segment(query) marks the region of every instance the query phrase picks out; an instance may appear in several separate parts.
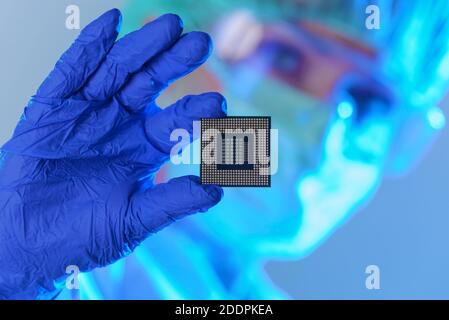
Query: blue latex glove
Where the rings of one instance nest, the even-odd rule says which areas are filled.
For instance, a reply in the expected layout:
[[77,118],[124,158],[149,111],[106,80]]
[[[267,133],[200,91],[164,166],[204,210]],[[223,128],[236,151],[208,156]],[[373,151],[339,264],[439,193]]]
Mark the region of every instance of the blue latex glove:
[[174,128],[184,128],[192,132],[192,122],[203,117],[226,117],[226,102],[219,93],[211,93],[185,97],[166,109],[160,110],[153,101],[170,82],[191,72],[206,60],[211,50],[211,41],[206,33],[194,32],[182,35],[182,23],[179,17],[171,14],[165,15],[116,41],[121,18],[120,12],[115,9],[104,14],[85,28],[29,102],[12,138],[2,147],[0,167],[0,298],[44,298],[56,294],[58,280],[64,279],[66,266],[77,265],[82,272],[110,264],[128,254],[148,236],[178,219],[199,211],[205,211],[219,202],[223,195],[221,187],[199,184],[199,178],[191,176],[176,178],[164,184],[152,185],[152,177],[169,157],[171,147],[170,134]]

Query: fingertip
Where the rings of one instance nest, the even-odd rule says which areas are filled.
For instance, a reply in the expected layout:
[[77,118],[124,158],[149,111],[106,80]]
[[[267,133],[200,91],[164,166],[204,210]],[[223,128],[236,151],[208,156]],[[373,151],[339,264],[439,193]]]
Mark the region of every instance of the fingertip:
[[[176,42],[166,51],[151,62],[147,67],[146,72],[150,72],[152,76],[160,82],[168,84],[181,77],[182,77],[198,68],[201,65],[208,59],[211,53],[211,39],[209,35],[203,32],[191,32],[183,35],[176,39]],[[178,31],[169,31],[173,33]]]
[[178,24],[179,28],[183,29],[184,25],[183,21],[179,15],[172,13],[168,13],[163,16],[167,19],[170,19],[173,24]]
[[212,39],[207,33],[203,32],[194,31],[186,34],[180,39],[175,49],[183,56],[185,56],[191,64],[198,65],[204,63],[210,55],[212,51]]
[[121,15],[121,11],[117,8],[113,8],[104,13],[104,16],[110,16],[115,19],[121,19],[122,13]]
[[171,13],[167,13],[167,14],[162,15],[154,21],[156,22],[157,21],[164,24],[167,28],[171,36],[178,36],[182,34],[184,24],[183,23],[182,19],[176,14]]
[[122,15],[120,10],[116,8],[112,8],[114,9],[109,10],[100,16],[98,19],[106,23],[112,23],[116,25],[118,25],[120,24],[122,19]]
[[215,185],[201,185],[202,189],[208,194],[207,201],[206,199],[204,206],[198,211],[203,212],[205,212],[219,203],[222,199],[224,195],[224,191],[222,190],[224,189],[219,186]]
[[210,93],[205,93],[199,96],[202,99],[206,109],[208,110],[208,115],[203,118],[215,118],[226,117],[227,115],[227,102],[225,97],[221,94],[217,92],[208,92]]
[[216,203],[220,202],[224,195],[224,191],[223,188],[217,185],[202,185],[203,187],[209,195],[211,199]]
[[171,135],[175,129],[184,129],[193,134],[194,123],[204,118],[224,118],[227,116],[226,111],[227,107],[225,98],[220,94],[216,92],[211,92],[198,95],[192,95],[186,96],[162,111],[152,116],[146,118],[145,123],[145,128],[149,142],[153,146],[159,150],[169,154],[175,143],[170,139]]
[[56,67],[37,90],[37,95],[43,97],[66,97],[75,93],[86,83],[86,81],[99,67],[109,51],[114,45],[118,35],[121,21],[121,12],[117,9],[111,9],[103,14],[82,29],[77,39],[63,55],[61,59],[57,62]]
[[122,15],[119,9],[114,8],[104,13],[91,23],[85,28],[84,33],[91,31],[96,34],[99,28],[107,27],[104,29],[109,33],[114,32],[118,34],[120,30],[122,19]]
[[200,184],[201,180],[200,177],[192,175],[188,176],[186,176],[187,179],[194,183],[199,184]]
[[187,179],[189,179],[192,185],[191,187],[192,195],[197,194],[194,190],[198,188],[202,190],[201,196],[200,197],[202,201],[203,208],[209,208],[215,205],[220,202],[224,195],[223,188],[217,185],[205,184],[201,184],[201,179],[196,176],[187,176]]
[[116,9],[113,9],[116,19],[116,32],[119,33],[121,29],[123,21],[123,17],[121,11],[119,9],[115,8]]

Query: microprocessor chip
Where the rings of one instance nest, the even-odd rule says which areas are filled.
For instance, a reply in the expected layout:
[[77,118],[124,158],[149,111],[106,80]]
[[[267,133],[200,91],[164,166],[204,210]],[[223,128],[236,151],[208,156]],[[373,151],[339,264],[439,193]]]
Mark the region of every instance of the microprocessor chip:
[[214,119],[201,119],[201,184],[212,184],[230,187],[271,187],[270,162],[270,141],[271,117],[230,117]]

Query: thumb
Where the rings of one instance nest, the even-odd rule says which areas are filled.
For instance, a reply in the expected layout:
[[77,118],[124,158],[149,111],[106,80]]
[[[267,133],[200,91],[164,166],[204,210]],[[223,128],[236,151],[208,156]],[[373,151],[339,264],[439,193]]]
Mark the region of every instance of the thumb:
[[204,212],[218,203],[223,196],[223,191],[221,187],[213,185],[201,185],[199,177],[193,176],[186,176],[175,178],[166,183],[160,184],[148,190],[134,194],[132,198],[127,214],[125,224],[127,239],[130,244],[137,244],[144,240],[149,234],[154,233],[169,225],[175,221],[192,214],[199,212]]

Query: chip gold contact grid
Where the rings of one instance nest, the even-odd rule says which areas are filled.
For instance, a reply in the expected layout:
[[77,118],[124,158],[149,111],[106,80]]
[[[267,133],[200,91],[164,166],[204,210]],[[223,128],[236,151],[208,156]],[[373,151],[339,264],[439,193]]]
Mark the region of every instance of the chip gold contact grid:
[[200,175],[202,184],[212,184],[229,187],[271,187],[270,162],[270,141],[271,117],[259,116],[254,117],[231,117],[212,119],[201,119],[201,162]]

